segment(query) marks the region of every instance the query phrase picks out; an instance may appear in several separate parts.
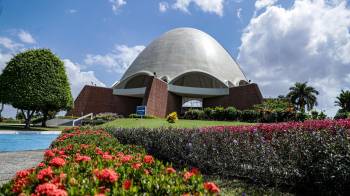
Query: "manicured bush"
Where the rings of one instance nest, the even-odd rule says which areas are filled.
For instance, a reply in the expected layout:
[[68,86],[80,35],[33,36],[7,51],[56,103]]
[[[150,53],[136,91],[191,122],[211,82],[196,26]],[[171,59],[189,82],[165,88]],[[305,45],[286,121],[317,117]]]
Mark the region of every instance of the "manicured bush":
[[195,109],[191,109],[187,111],[186,111],[183,117],[184,119],[195,120],[202,120],[206,119],[205,116],[205,114],[203,110]]
[[166,121],[170,123],[175,123],[178,119],[177,113],[175,112],[170,113],[166,118]]
[[212,127],[197,129],[182,129],[168,128],[150,129],[142,128],[128,129],[116,128],[110,130],[121,143],[141,145],[158,158],[182,165],[189,165],[197,167],[207,174],[215,174],[223,176],[236,177],[256,183],[287,188],[303,193],[307,192],[315,194],[349,194],[350,174],[350,120],[341,120],[337,121],[327,120],[269,124],[260,124],[252,126]]
[[171,165],[166,164],[145,153],[144,149],[138,146],[122,145],[114,138],[106,132],[102,130],[87,130],[71,129],[60,135],[51,145],[50,149],[45,152],[43,161],[34,168],[18,171],[14,179],[0,188],[0,195],[57,195],[61,196],[70,195],[183,195],[187,194],[190,195],[217,194],[220,190],[216,185],[210,182],[204,182],[199,170],[195,168],[176,171]]

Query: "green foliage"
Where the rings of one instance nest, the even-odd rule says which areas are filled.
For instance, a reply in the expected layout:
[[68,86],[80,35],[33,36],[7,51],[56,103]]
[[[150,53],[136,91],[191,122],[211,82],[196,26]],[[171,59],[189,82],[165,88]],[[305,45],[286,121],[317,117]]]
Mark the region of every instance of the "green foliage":
[[317,97],[316,97],[319,93],[314,87],[310,86],[307,85],[307,82],[302,83],[296,82],[294,86],[290,87],[290,91],[287,96],[290,100],[296,107],[296,108],[302,112],[305,112],[305,108],[306,106],[307,110],[312,110],[315,105],[317,105]]
[[336,106],[339,106],[340,107],[342,111],[346,112],[350,112],[350,92],[348,89],[347,91],[341,90],[341,93],[335,98],[337,98],[336,102],[335,100]]
[[350,174],[350,151],[349,128],[335,127],[334,130],[320,129],[313,131],[304,131],[298,128],[286,129],[280,131],[262,132],[257,125],[251,132],[248,126],[246,131],[234,131],[223,128],[217,131],[213,128],[208,128],[204,131],[200,129],[185,129],[163,128],[150,129],[142,128],[124,129],[120,128],[108,130],[122,143],[142,145],[160,159],[170,161],[179,165],[191,165],[199,168],[206,174],[212,174],[229,177],[233,176],[260,184],[287,188],[298,191],[303,194],[307,192],[315,194],[341,195],[349,192]]
[[131,114],[127,117],[130,118],[134,118],[139,119],[137,118],[151,119],[156,119],[158,118],[152,115],[147,115],[143,116],[136,114]]
[[[214,191],[205,187],[202,175],[197,170],[179,169],[177,171],[169,164],[165,164],[152,156],[146,154],[145,150],[141,147],[132,145],[122,145],[113,137],[104,131],[70,129],[63,132],[51,145],[49,150],[45,151],[44,160],[36,168],[19,171],[14,179],[0,187],[0,195],[67,195],[174,195],[182,195],[187,193],[191,195],[216,195]],[[49,184],[51,188],[45,189],[39,188]],[[220,191],[217,187],[216,192]]]
[[334,117],[334,119],[345,119],[350,117],[350,112],[345,111],[341,109],[340,110],[339,109]]
[[71,108],[73,104],[73,100],[71,95],[69,83],[65,70],[63,62],[48,49],[32,49],[18,54],[10,60],[5,68],[1,77],[0,88],[3,95],[3,101],[19,109],[28,111],[29,116],[25,117],[30,119],[33,111],[41,111],[45,113],[52,111],[66,110]]

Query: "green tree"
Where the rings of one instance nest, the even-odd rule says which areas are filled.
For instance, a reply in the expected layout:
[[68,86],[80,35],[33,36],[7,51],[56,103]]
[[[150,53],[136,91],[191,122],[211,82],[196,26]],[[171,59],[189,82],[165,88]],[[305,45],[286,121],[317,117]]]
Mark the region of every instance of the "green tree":
[[341,93],[336,98],[337,100],[335,102],[336,106],[339,106],[340,107],[342,111],[346,112],[350,112],[350,92],[349,90],[343,91],[345,90],[341,90]]
[[33,49],[25,51],[14,56],[7,64],[1,77],[0,88],[3,93],[3,101],[21,110],[25,117],[25,127],[29,128],[32,117],[34,113],[39,111],[43,113],[44,118],[42,126],[46,126],[46,120],[49,112],[52,111],[68,110],[72,107],[73,101],[67,76],[65,71],[64,64],[61,60],[48,49]]
[[307,82],[302,83],[297,82],[295,85],[289,88],[290,92],[286,96],[290,99],[291,103],[295,105],[296,109],[302,111],[300,112],[305,112],[305,107],[306,107],[308,111],[312,110],[315,105],[316,107],[317,103],[317,96],[319,93],[314,87],[310,86],[307,85]]

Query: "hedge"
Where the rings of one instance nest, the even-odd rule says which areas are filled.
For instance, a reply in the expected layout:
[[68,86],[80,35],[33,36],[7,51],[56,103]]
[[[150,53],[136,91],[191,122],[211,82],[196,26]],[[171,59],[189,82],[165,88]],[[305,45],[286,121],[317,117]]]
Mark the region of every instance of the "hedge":
[[212,174],[243,179],[256,183],[264,185],[288,188],[290,190],[304,193],[325,194],[350,194],[350,143],[349,139],[350,119],[334,121],[323,120],[306,121],[302,123],[295,122],[291,123],[261,124],[250,126],[222,127],[212,127],[197,129],[158,128],[154,129],[140,128],[128,129],[116,128],[108,130],[122,143],[141,145],[158,158],[181,165],[197,167],[207,174]]
[[44,195],[48,196],[85,195],[204,195],[218,194],[220,190],[213,182],[204,182],[199,170],[195,168],[176,171],[171,165],[165,164],[146,153],[144,149],[138,146],[126,145],[121,145],[116,139],[106,132],[102,130],[83,130],[76,129],[72,130],[67,130],[56,139],[52,144],[50,149],[45,152],[43,161],[34,168],[18,171],[14,179],[0,187],[0,195],[30,195],[35,196]]

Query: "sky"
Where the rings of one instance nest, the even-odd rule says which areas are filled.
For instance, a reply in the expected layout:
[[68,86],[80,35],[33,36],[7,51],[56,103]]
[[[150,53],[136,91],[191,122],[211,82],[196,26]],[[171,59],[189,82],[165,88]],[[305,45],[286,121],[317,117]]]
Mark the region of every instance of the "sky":
[[[338,108],[334,106],[334,102],[341,89],[350,90],[350,0],[344,0],[157,0],[30,0],[0,0],[0,74],[13,55],[30,48],[49,48],[64,61],[67,74],[70,81],[73,97],[77,96],[84,85],[91,84],[109,87],[121,78],[123,73],[142,50],[155,39],[172,28],[189,27],[200,29],[215,38],[232,56],[240,65],[248,79],[258,84],[264,97],[274,97],[288,93],[288,89],[296,82],[306,82],[320,91],[317,109],[325,111],[329,115],[334,115]],[[3,116],[13,116],[17,111],[11,107],[6,105]]]

